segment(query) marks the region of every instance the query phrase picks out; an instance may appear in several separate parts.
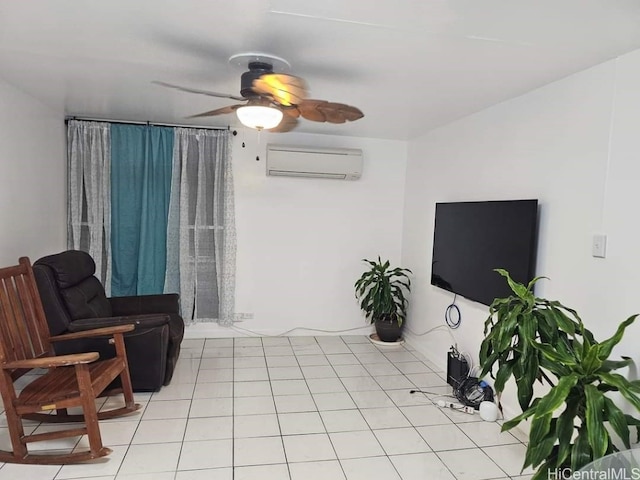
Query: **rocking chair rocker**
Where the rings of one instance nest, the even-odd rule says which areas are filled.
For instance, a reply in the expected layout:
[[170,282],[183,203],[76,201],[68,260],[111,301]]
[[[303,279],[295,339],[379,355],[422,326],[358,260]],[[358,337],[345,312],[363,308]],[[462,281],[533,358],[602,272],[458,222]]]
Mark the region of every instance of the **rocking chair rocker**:
[[[123,337],[123,333],[133,330],[133,324],[96,329],[51,337],[29,259],[22,256],[18,265],[0,269],[0,392],[4,406],[13,451],[0,450],[0,462],[36,464],[66,464],[102,457],[112,452],[102,444],[98,420],[110,418],[136,411],[141,407],[134,402]],[[55,356],[51,343],[90,336],[110,337],[117,353],[115,358],[98,361],[99,355],[95,352]],[[89,450],[60,454],[30,453],[27,447],[31,442],[88,435]],[[95,400],[116,377],[120,377],[122,387],[109,393],[123,393],[125,406],[97,413]],[[22,419],[51,423],[84,422],[84,427],[37,434],[25,435]],[[32,369],[48,369],[41,375],[32,375],[36,379],[19,390],[14,382]],[[68,408],[80,407],[83,414],[68,414]]]

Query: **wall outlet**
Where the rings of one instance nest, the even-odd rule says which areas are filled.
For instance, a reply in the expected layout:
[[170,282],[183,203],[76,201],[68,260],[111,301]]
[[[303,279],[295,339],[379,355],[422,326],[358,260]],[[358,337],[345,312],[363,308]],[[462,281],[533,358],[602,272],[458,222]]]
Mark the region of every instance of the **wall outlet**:
[[594,234],[592,242],[592,256],[598,258],[605,258],[606,254],[606,235],[602,234]]
[[241,322],[245,320],[250,320],[254,318],[254,314],[252,313],[235,313],[234,323]]

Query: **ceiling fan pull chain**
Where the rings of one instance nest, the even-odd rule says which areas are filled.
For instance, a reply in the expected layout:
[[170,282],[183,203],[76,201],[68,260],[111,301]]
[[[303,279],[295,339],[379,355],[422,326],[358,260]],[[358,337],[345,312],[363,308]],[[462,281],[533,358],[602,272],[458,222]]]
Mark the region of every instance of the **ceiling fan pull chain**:
[[[260,129],[258,130],[257,131],[257,149],[258,153],[260,151],[261,143],[261,129]],[[259,154],[257,154],[256,157],[256,161],[259,161],[260,159]]]

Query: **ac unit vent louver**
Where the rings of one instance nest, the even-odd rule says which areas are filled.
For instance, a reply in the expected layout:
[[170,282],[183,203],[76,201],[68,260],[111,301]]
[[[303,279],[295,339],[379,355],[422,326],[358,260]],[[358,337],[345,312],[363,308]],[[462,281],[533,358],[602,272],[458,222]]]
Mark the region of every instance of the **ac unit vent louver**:
[[310,147],[291,146],[268,144],[267,149],[266,174],[272,176],[283,176],[304,177],[355,180],[361,177],[363,164],[362,150],[358,149]]

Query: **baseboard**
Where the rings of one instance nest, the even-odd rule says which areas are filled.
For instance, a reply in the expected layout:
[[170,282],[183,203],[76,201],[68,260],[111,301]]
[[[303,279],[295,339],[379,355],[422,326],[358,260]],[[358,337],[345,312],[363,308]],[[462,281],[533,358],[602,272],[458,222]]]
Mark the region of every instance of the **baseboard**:
[[216,323],[202,322],[186,326],[184,338],[190,339],[242,337],[259,336],[334,336],[357,335],[369,335],[372,331],[372,327],[368,325],[347,332],[333,331],[323,331],[319,329],[313,329],[305,327],[294,327],[294,330],[289,329],[289,332],[283,335],[284,327],[279,329],[259,328],[245,328],[243,324],[228,327],[220,326]]

